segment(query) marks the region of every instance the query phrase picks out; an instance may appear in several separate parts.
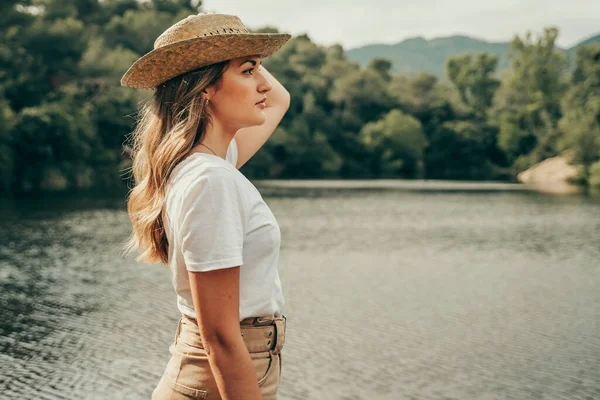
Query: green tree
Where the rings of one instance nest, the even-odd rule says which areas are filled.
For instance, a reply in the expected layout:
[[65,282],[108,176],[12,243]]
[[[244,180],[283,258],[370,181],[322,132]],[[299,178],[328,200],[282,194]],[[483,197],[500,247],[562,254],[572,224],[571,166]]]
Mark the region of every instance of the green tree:
[[82,166],[90,157],[95,146],[95,128],[90,120],[86,110],[79,112],[68,111],[63,104],[56,102],[24,109],[20,112],[12,133],[12,141],[15,154],[15,163],[16,181],[34,191],[40,190],[44,174],[48,169],[55,168],[62,172],[69,181],[71,186],[77,187],[77,168]]
[[496,99],[495,120],[499,127],[499,144],[511,161],[515,161],[516,171],[524,169],[545,158],[556,155],[557,149],[557,141],[559,134],[557,124],[561,116],[560,102],[566,87],[564,77],[568,66],[566,56],[556,48],[557,29],[549,28],[534,42],[529,32],[523,40],[517,35],[513,40],[508,54],[510,61],[510,74],[503,80]]
[[6,100],[0,98],[0,182],[0,191],[7,191],[11,190],[14,184],[14,161],[13,147],[11,142],[10,131],[12,130],[15,123],[15,117],[14,113],[9,106]]
[[389,60],[381,58],[375,58],[368,64],[367,69],[372,69],[378,72],[379,77],[380,76],[387,82],[391,81],[392,77],[390,73],[392,67],[392,63]]
[[495,128],[480,121],[446,121],[433,134],[425,154],[426,177],[432,179],[475,180],[483,180],[497,177],[502,172],[498,165],[504,163],[503,154],[496,148],[496,138],[497,132]]
[[446,63],[446,74],[449,79],[455,86],[460,94],[462,102],[470,107],[477,116],[482,119],[486,116],[487,110],[491,107],[493,98],[500,83],[493,75],[495,71],[498,61],[497,57],[488,53],[481,53],[475,56],[470,54],[466,54],[455,57],[449,58]]
[[364,162],[365,150],[364,145],[361,141],[359,135],[362,128],[366,123],[378,120],[393,108],[395,101],[388,92],[388,71],[372,68],[352,70],[335,80],[329,94],[329,99],[336,109],[332,114],[337,128],[334,135],[331,139],[333,148],[344,155],[344,163],[341,170],[342,176],[366,177],[371,173]]
[[69,18],[49,21],[40,18],[30,21],[31,25],[12,26],[2,35],[8,46],[0,48],[0,59],[6,67],[5,72],[0,77],[0,89],[14,111],[18,111],[22,108],[39,104],[49,92],[72,79],[78,70],[77,65],[87,45],[82,22],[70,17]]
[[370,164],[372,172],[375,176],[398,176],[413,177],[422,175],[423,157],[424,149],[427,143],[421,124],[417,119],[398,110],[394,109],[388,113],[379,121],[367,123],[360,132],[361,139],[371,156]]
[[560,121],[562,136],[560,143],[560,149],[569,151],[574,163],[582,165],[584,182],[589,182],[591,165],[600,159],[600,44],[593,44],[578,49],[576,63],[576,68],[573,74],[572,84],[563,101],[564,116]]
[[392,97],[396,103],[396,107],[414,116],[419,119],[423,126],[425,134],[429,138],[437,128],[443,122],[457,118],[457,110],[460,111],[460,102],[452,98],[452,92],[451,87],[440,82],[436,76],[428,73],[421,73],[414,77],[400,76],[394,76],[388,87],[388,92]]

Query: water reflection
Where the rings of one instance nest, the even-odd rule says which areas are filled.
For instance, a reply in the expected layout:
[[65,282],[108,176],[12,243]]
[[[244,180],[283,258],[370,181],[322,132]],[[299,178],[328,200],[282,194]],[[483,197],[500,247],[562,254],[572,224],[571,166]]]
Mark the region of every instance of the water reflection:
[[[275,183],[256,182],[277,218],[282,231],[281,272],[289,324],[281,388],[281,399],[519,398],[578,399],[600,398],[600,339],[597,328],[600,315],[600,205],[597,200],[574,196],[557,197],[538,194],[521,187],[457,184],[414,188],[414,183],[384,183],[322,182],[311,186],[305,181]],[[163,370],[178,317],[168,270],[158,265],[144,265],[120,256],[119,247],[130,230],[123,194],[87,194],[3,202],[0,234],[0,398],[76,398],[147,399]]]

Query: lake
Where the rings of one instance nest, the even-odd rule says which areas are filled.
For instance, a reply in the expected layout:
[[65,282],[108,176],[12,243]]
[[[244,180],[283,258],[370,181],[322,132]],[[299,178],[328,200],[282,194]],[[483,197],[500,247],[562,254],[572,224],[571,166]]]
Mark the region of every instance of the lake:
[[[282,236],[280,269],[288,321],[280,395],[281,400],[320,399],[349,400],[368,399],[600,399],[600,202],[594,198],[542,195],[521,184],[401,181],[256,181],[257,185],[279,222]],[[168,269],[158,264],[142,264],[120,254],[119,247],[131,230],[123,194],[47,195],[37,199],[2,200],[0,229],[0,399],[148,399],[165,367],[179,316]]]

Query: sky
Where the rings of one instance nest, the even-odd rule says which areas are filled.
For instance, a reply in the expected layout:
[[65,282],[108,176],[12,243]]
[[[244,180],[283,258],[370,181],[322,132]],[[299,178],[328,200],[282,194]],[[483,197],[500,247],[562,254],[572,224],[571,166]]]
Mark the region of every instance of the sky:
[[301,1],[281,0],[203,0],[203,11],[237,15],[247,27],[255,29],[267,25],[276,26],[280,31],[296,35],[306,32],[313,42],[328,46],[339,42],[346,50],[367,44],[378,43],[394,44],[411,37],[421,36],[427,39],[460,34],[490,41],[510,41],[515,34],[523,35],[529,30],[535,35],[542,33],[544,27],[554,26],[559,29],[558,45],[562,47],[569,47],[600,32],[600,0],[594,0],[445,0],[375,0],[359,2],[352,0],[305,0]]

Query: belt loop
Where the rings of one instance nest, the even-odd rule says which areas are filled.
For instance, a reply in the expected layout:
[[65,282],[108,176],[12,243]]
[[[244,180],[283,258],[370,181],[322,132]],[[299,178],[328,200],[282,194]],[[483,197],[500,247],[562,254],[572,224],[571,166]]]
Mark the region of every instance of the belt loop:
[[273,318],[269,316],[267,317],[256,317],[253,322],[254,325],[259,326],[270,325],[273,320]]
[[181,331],[181,327],[183,318],[183,315],[179,320],[177,326],[176,332],[175,334],[174,343],[177,344],[177,341]]
[[285,339],[286,321],[285,317],[281,318],[283,319],[275,319],[274,321],[276,333],[276,345],[274,350],[273,351],[274,353],[278,353],[282,350],[284,343]]

